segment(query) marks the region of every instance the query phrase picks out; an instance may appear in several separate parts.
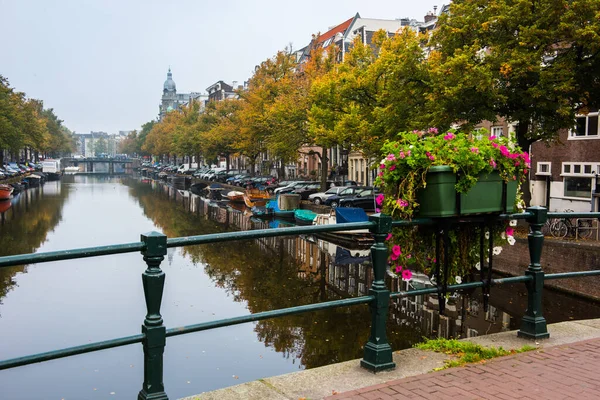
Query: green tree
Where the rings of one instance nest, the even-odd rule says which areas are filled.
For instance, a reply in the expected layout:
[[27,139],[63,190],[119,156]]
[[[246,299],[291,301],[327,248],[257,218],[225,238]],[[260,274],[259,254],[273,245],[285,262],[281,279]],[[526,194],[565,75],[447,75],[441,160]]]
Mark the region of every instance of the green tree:
[[431,45],[439,54],[435,56],[439,62],[434,71],[438,87],[432,94],[432,100],[441,106],[440,111],[447,114],[447,122],[464,121],[465,126],[471,126],[483,120],[495,120],[498,115],[517,123],[517,141],[522,148],[527,149],[531,143],[540,140],[556,140],[559,130],[573,128],[576,114],[600,106],[600,22],[598,0],[456,0],[451,3],[449,13],[441,16],[438,29],[432,36]]
[[18,151],[23,145],[23,138],[22,129],[24,121],[23,120],[22,108],[24,101],[24,95],[15,91],[10,87],[7,79],[0,75],[0,164],[4,164],[4,151],[6,150],[14,152]]
[[96,156],[100,155],[101,154],[106,154],[108,151],[108,145],[107,140],[103,137],[102,136],[100,137],[94,141],[94,152]]

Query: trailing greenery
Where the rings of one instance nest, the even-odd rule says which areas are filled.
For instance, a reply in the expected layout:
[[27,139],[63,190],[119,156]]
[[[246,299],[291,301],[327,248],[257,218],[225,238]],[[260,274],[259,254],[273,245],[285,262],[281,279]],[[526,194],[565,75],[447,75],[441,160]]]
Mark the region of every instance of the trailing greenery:
[[454,339],[436,338],[438,339],[426,339],[425,342],[415,345],[416,349],[429,350],[457,357],[446,361],[444,366],[434,370],[440,370],[455,367],[463,366],[468,363],[475,363],[484,361],[489,359],[526,352],[537,349],[533,346],[525,345],[518,349],[506,350],[501,347],[486,347],[467,341],[461,341]]

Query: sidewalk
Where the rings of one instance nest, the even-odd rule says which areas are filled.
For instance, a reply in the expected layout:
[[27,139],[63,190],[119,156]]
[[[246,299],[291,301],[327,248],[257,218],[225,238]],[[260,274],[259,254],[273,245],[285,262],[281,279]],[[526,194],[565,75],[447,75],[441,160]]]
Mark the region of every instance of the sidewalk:
[[374,374],[359,367],[359,360],[355,360],[263,379],[189,397],[183,400],[228,400],[249,399],[272,400],[361,399],[491,399],[600,399],[600,371],[600,348],[600,319],[564,322],[549,325],[550,339],[535,341],[518,338],[515,331],[511,331],[467,339],[481,345],[517,349],[526,344],[539,347],[532,351],[457,368],[431,372],[435,368],[441,367],[449,356],[416,348],[398,351],[393,354],[397,369]]
[[412,377],[390,381],[385,383],[326,397],[330,400],[347,399],[368,400],[440,399],[596,399],[600,398],[600,339],[594,339],[566,345],[558,346],[491,360],[483,364],[473,364],[466,367],[449,369]]

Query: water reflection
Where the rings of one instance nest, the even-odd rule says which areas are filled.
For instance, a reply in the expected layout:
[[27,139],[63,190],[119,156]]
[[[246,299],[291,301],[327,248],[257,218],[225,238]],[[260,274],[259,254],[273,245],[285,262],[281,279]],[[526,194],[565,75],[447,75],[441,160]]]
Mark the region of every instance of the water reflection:
[[[0,256],[29,253],[33,253],[46,239],[48,235],[62,219],[62,208],[68,196],[69,190],[62,190],[60,182],[52,181],[40,186],[23,191],[14,196],[10,201],[2,201],[0,211]],[[15,266],[6,268],[0,268],[0,305],[5,296],[16,284],[14,278],[17,273],[27,273],[27,266]]]
[[[236,302],[245,302],[252,313],[356,296],[366,295],[373,279],[368,251],[345,248],[313,236],[265,238],[250,241],[185,247],[183,251],[196,263],[202,263],[206,273],[218,287],[225,288]],[[526,305],[526,294],[522,285],[493,287],[489,309],[484,313],[480,290],[450,297],[444,315],[440,315],[437,296],[429,295],[393,300],[390,309],[388,328],[390,343],[394,349],[408,348],[426,337],[470,337],[518,328]],[[361,357],[363,344],[368,339],[370,316],[367,306],[356,306],[258,322],[255,329],[259,339],[287,357],[298,358],[301,366],[309,368]],[[171,237],[239,230],[272,228],[272,222],[256,220],[244,209],[233,208],[225,202],[210,201],[155,181],[138,181],[133,179],[125,183],[130,187],[130,194],[139,201],[146,214]],[[600,306],[554,292],[547,291],[544,298],[545,314],[549,323],[567,320],[600,317]],[[426,285],[428,280],[418,277],[409,283],[390,277],[385,280],[392,291],[407,290]]]

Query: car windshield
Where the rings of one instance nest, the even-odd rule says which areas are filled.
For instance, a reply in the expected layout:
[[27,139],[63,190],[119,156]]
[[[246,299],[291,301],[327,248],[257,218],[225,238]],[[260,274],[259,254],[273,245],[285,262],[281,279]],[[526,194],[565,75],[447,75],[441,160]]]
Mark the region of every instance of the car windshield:
[[355,193],[355,188],[349,188],[345,189],[341,192],[340,193],[341,196],[350,195]]
[[337,193],[337,190],[339,189],[335,188],[331,188],[324,193],[326,194],[333,194]]

